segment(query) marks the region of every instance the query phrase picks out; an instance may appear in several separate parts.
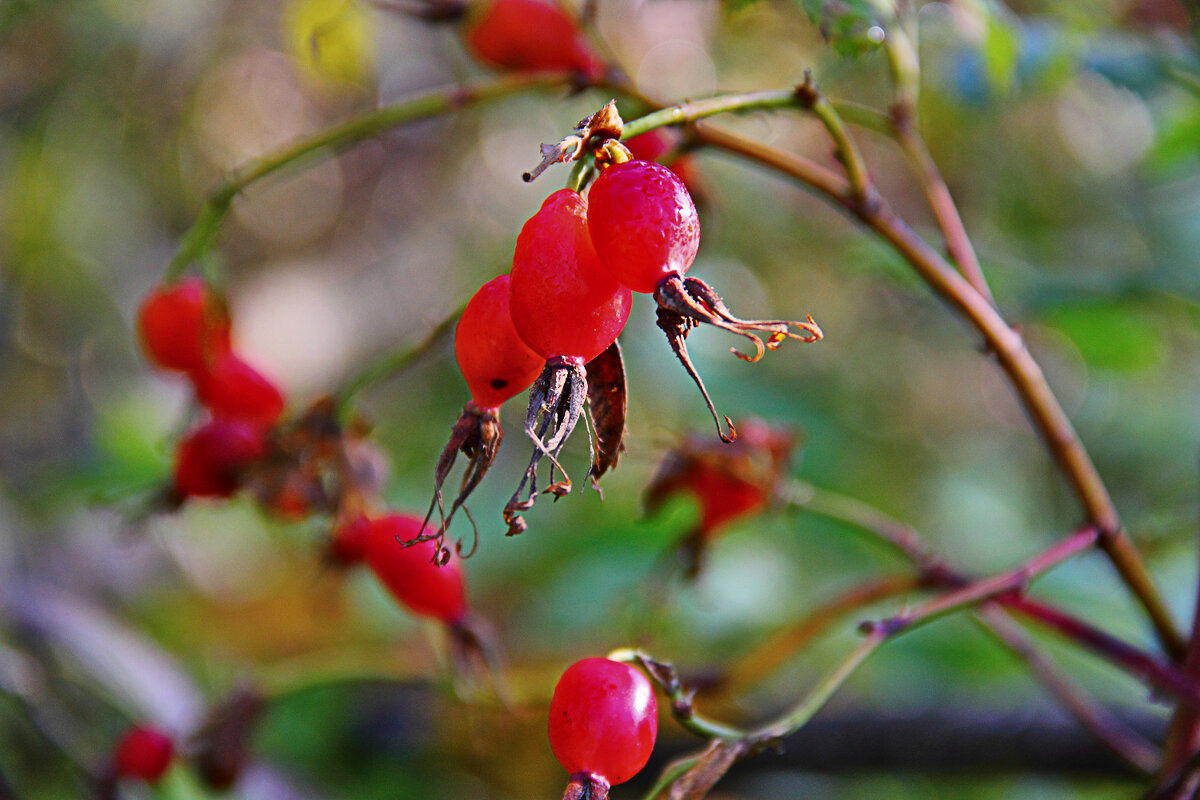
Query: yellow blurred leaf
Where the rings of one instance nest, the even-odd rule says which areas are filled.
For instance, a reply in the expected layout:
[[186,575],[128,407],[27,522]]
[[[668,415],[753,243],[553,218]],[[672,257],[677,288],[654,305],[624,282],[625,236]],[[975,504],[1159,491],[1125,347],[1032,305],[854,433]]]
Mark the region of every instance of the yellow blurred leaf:
[[373,71],[373,47],[369,19],[360,5],[353,0],[288,0],[284,12],[285,36],[292,55],[303,68],[304,74],[318,81],[340,81],[360,83],[368,79]]

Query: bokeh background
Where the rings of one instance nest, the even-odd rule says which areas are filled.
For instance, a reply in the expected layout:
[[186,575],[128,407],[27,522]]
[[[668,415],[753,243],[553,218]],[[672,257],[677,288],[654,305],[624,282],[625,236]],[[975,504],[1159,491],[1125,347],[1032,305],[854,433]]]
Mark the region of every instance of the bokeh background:
[[[652,304],[639,296],[623,339],[630,383],[629,448],[604,488],[535,507],[527,534],[507,540],[499,515],[527,456],[518,401],[504,411],[510,439],[472,504],[483,538],[466,568],[472,605],[500,630],[513,709],[503,708],[488,687],[449,676],[443,631],[402,612],[367,574],[333,575],[318,560],[329,522],[277,523],[243,499],[157,512],[150,499],[168,479],[173,444],[194,414],[187,386],[142,362],[132,318],[223,170],[381,103],[484,74],[450,28],[344,0],[4,0],[0,5],[0,773],[17,798],[80,797],[84,767],[101,762],[130,720],[150,720],[182,736],[237,685],[256,685],[270,698],[235,797],[516,798],[557,796],[566,780],[545,743],[544,708],[558,673],[575,659],[636,643],[693,675],[718,673],[837,590],[904,565],[853,529],[784,507],[738,525],[716,543],[702,578],[687,585],[670,551],[697,513],[686,497],[646,519],[639,498],[664,450],[689,431],[711,431],[703,404],[654,325]],[[929,3],[920,10],[923,132],[954,193],[1006,318],[1018,322],[1089,448],[1180,622],[1188,620],[1196,588],[1197,456],[1200,439],[1200,78],[1188,16],[1171,0],[1028,1],[1005,7],[985,2]],[[802,439],[789,474],[864,501],[914,525],[962,568],[985,573],[1014,564],[1071,530],[1081,515],[977,336],[937,300],[893,253],[804,190],[725,155],[698,151],[704,235],[695,268],[743,316],[815,316],[827,335],[818,345],[789,344],[753,366],[730,357],[728,337],[702,329],[688,341],[720,409],[737,419],[761,416]],[[558,140],[608,96],[537,92],[379,135],[344,154],[254,187],[234,203],[218,251],[241,349],[285,388],[294,411],[335,390],[380,353],[411,347],[486,280],[507,269],[519,226],[567,176],[562,166],[525,185],[541,142]],[[866,664],[812,725],[836,756],[814,764],[794,749],[737,766],[713,797],[1129,797],[1139,786],[1109,761],[1043,766],[968,746],[957,770],[905,769],[954,731],[964,740],[1007,726],[1082,740],[1016,661],[968,620],[953,618],[893,642]],[[809,67],[830,97],[885,108],[891,95],[883,55],[840,58],[795,3],[605,0],[591,34],[646,93],[669,100],[795,84]],[[400,376],[373,388],[359,403],[391,465],[385,496],[395,509],[424,510],[435,460],[467,394],[446,340]],[[1102,557],[1090,554],[1039,581],[1036,591],[1139,645],[1155,644]],[[733,721],[762,720],[794,700],[856,642],[852,617],[770,677],[710,710]],[[1134,682],[1048,639],[1045,647],[1082,686],[1153,734],[1169,713]],[[918,230],[938,237],[899,150],[882,135],[855,129],[880,189]],[[746,135],[836,166],[820,126],[791,112],[721,120]],[[853,758],[868,729],[914,719],[902,756],[880,766]],[[698,745],[665,717],[651,777],[668,757]],[[172,775],[160,796],[207,797],[188,775]],[[582,471],[587,448],[577,435],[565,463]],[[645,781],[613,792],[635,798]]]

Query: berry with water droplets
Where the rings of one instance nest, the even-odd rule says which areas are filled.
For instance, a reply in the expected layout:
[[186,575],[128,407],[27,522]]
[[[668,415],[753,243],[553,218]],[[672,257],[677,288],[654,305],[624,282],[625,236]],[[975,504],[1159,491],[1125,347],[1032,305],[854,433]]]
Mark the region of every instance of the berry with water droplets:
[[700,238],[699,218],[693,201],[684,184],[674,172],[659,164],[647,161],[632,160],[607,167],[591,186],[588,196],[588,227],[594,244],[603,264],[621,283],[638,292],[652,293],[661,280],[672,274],[682,275],[690,268],[697,254]]
[[608,787],[627,781],[644,767],[652,751],[657,733],[657,704],[650,681],[637,669],[625,663],[599,657],[583,659],[565,670],[554,690],[549,717],[549,740],[556,759],[572,775],[572,785],[565,796],[571,796],[572,787],[586,788],[591,794],[576,794],[600,800],[607,796]]
[[137,328],[143,348],[148,358],[161,368],[189,372],[205,369],[212,361],[230,349],[230,320],[223,302],[209,290],[202,279],[192,276],[169,285],[157,287],[144,300],[137,314]]

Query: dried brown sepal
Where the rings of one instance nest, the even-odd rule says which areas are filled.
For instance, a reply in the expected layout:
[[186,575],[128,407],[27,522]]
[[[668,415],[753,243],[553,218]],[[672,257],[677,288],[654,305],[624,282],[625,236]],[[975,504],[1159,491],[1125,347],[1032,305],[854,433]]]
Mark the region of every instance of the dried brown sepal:
[[206,720],[194,737],[192,762],[197,774],[206,787],[222,791],[227,790],[235,784],[249,759],[250,744],[255,727],[265,708],[265,700],[259,692],[245,685],[236,688],[225,701],[211,710]]
[[[518,535],[528,528],[521,515],[534,505],[538,493],[536,472],[542,458],[549,458],[551,462],[550,484],[544,491],[558,498],[570,492],[572,485],[569,477],[558,461],[558,454],[581,417],[588,391],[588,382],[584,364],[579,358],[557,357],[547,361],[545,368],[531,389],[524,433],[534,442],[535,448],[528,466],[516,490],[504,510],[503,516],[508,527],[507,536]],[[555,471],[561,472],[562,480],[555,480]],[[520,499],[527,485],[529,489],[525,499]]]
[[362,507],[364,495],[376,493],[381,482],[379,458],[363,440],[370,428],[358,419],[345,428],[338,422],[335,405],[331,398],[322,398],[294,420],[279,426],[272,431],[266,456],[249,467],[245,476],[245,486],[264,508],[286,519],[299,519],[310,513],[351,515]]
[[[709,324],[750,340],[755,352],[749,356],[731,347],[731,352],[740,359],[753,363],[761,359],[767,350],[776,350],[787,338],[809,343],[822,339],[824,334],[809,315],[805,321],[769,320],[746,320],[734,316],[713,288],[700,279],[673,274],[660,281],[653,294],[659,307],[657,325],[664,331],[675,354],[702,393],[716,424],[721,439],[728,443],[736,439],[736,433],[728,417],[723,417],[730,428],[729,436],[721,431],[720,418],[688,354],[685,339],[690,330],[698,324]],[[768,334],[765,344],[758,334]]]
[[[435,469],[435,492],[423,524],[427,525],[435,510],[439,513],[439,527],[434,535],[423,534],[403,544],[409,546],[436,538],[438,545],[435,556],[439,561],[448,560],[449,555],[443,543],[445,534],[458,508],[463,508],[471,523],[474,537],[472,547],[464,550],[461,540],[456,545],[456,552],[463,557],[471,557],[478,542],[478,531],[464,503],[494,463],[503,435],[497,408],[481,408],[468,401],[452,430],[451,437],[442,452]],[[470,460],[463,474],[458,493],[447,514],[444,507],[442,488],[460,452]]]
[[754,745],[750,742],[743,740],[734,740],[712,739],[696,764],[672,783],[667,795],[670,800],[699,800],[707,796],[711,789],[728,771],[733,764],[753,751]]
[[578,160],[593,152],[599,157],[599,152],[606,142],[620,139],[623,128],[623,122],[617,110],[615,100],[610,100],[604,107],[578,123],[575,132],[555,144],[540,144],[542,159],[535,169],[522,175],[524,182],[530,182],[534,180],[554,164]]
[[585,772],[572,775],[561,800],[607,800],[610,788],[608,782],[598,776]]
[[588,474],[593,486],[604,473],[616,466],[620,455],[624,450],[624,443],[627,408],[627,385],[623,358],[619,344],[615,340],[606,350],[586,365],[588,403],[595,435],[595,444],[591,467]]

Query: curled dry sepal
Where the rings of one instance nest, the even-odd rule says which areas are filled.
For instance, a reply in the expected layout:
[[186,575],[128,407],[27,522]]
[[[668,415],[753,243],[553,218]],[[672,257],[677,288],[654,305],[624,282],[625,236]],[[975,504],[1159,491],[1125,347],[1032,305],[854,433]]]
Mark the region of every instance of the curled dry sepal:
[[623,121],[618,112],[615,100],[610,100],[604,107],[579,122],[575,129],[576,133],[569,135],[556,144],[541,144],[542,160],[534,170],[523,174],[523,179],[527,182],[533,181],[552,165],[581,159],[591,152],[598,149],[606,142],[612,140],[620,140],[623,130]]

